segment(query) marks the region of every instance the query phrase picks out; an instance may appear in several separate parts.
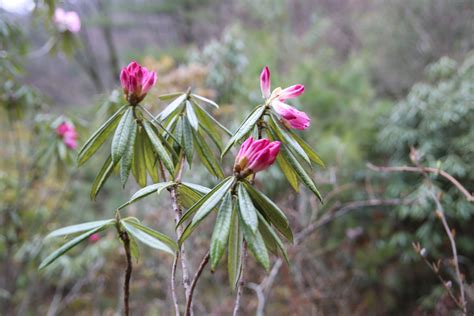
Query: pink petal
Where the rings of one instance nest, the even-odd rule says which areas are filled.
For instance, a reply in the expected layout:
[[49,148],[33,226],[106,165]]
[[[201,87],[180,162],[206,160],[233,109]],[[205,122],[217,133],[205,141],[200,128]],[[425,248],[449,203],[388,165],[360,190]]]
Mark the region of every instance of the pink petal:
[[298,84],[289,87],[281,91],[280,98],[278,98],[282,101],[293,98],[297,97],[303,93],[304,91],[304,85]]
[[260,75],[260,84],[262,95],[265,99],[266,99],[270,97],[270,90],[271,84],[269,67],[265,66]]

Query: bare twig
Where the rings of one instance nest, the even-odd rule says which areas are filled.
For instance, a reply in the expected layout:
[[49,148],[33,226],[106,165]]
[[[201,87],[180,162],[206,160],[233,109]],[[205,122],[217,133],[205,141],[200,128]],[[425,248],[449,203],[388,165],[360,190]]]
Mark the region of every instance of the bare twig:
[[191,312],[191,308],[193,299],[193,296],[194,290],[201,275],[210,258],[210,255],[209,250],[203,258],[195,274],[191,284],[189,296],[188,294],[187,298],[185,316],[189,316]]
[[129,306],[130,286],[130,282],[132,270],[132,262],[130,246],[130,238],[127,232],[121,228],[120,221],[120,215],[118,211],[116,213],[116,221],[115,223],[117,232],[120,238],[123,243],[126,257],[126,266],[124,282],[123,288],[124,294],[124,312],[125,316],[129,316]]
[[369,169],[380,172],[404,172],[421,173],[421,174],[425,173],[429,173],[433,174],[440,175],[449,181],[455,186],[457,187],[460,192],[464,195],[469,202],[474,202],[474,197],[461,183],[448,173],[445,171],[437,168],[425,167],[418,167],[402,166],[392,167],[380,166],[376,166],[368,162],[367,166]]
[[244,239],[241,255],[241,265],[240,278],[238,286],[237,291],[234,308],[233,312],[233,316],[237,316],[240,308],[240,302],[242,294],[242,290],[245,283],[244,278],[244,274],[246,266],[247,252],[247,243]]
[[172,297],[175,310],[175,314],[176,316],[180,316],[179,306],[177,298],[176,287],[176,280],[175,282],[176,276],[176,272],[178,259],[179,255],[179,251],[176,251],[175,257],[173,261],[171,279],[171,283]]

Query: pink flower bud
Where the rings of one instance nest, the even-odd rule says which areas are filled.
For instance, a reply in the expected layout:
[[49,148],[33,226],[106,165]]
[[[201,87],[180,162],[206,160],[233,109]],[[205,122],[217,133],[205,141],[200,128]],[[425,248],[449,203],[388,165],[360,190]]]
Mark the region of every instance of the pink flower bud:
[[300,130],[304,130],[310,126],[310,119],[306,113],[298,110],[294,108],[289,105],[277,100],[272,101],[272,106],[276,113],[281,117],[283,122],[287,127],[296,129]]
[[78,135],[74,127],[71,123],[67,122],[63,122],[56,128],[56,132],[58,136],[62,139],[65,145],[71,149],[76,149],[78,145],[77,142]]
[[243,172],[244,174],[248,172],[255,173],[264,170],[274,163],[279,152],[280,148],[280,142],[277,141],[271,142],[267,139],[262,139],[254,141],[253,137],[249,137],[242,145],[236,157],[234,168],[235,172]]
[[270,96],[270,86],[271,88],[270,73],[269,68],[266,66],[265,66],[260,75],[260,84],[262,95],[265,99],[269,98]]
[[74,33],[76,33],[80,31],[81,26],[81,22],[79,17],[77,13],[73,11],[69,11],[67,12],[65,11],[61,8],[57,8],[55,11],[54,17],[53,19],[57,26],[61,32],[68,31]]
[[92,234],[89,238],[89,240],[91,243],[95,243],[101,239],[101,237],[99,233],[94,233],[96,234]]
[[139,103],[145,97],[148,92],[156,83],[157,77],[156,72],[152,71],[148,71],[145,67],[143,67],[133,60],[127,67],[122,68],[120,76],[120,80],[123,91],[127,99],[131,105],[135,105]]
[[280,101],[284,101],[284,100],[293,98],[297,97],[303,93],[304,91],[304,86],[300,84],[297,84],[284,89],[281,91],[279,99]]

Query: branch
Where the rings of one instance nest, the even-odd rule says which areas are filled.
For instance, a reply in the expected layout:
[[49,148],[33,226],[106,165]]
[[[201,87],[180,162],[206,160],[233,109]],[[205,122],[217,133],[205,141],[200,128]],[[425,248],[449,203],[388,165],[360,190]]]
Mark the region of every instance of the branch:
[[121,240],[123,241],[126,257],[126,264],[127,264],[125,272],[124,287],[123,286],[124,292],[124,312],[125,316],[129,316],[129,306],[130,286],[130,282],[132,270],[132,263],[130,247],[130,239],[127,233],[128,232],[122,231],[120,235]]
[[243,285],[245,284],[244,279],[244,274],[246,266],[247,252],[247,243],[244,239],[243,244],[243,246],[241,254],[241,265],[240,278],[237,291],[233,313],[233,316],[237,316],[239,311]]
[[185,316],[189,316],[191,313],[191,309],[193,297],[194,290],[197,284],[197,282],[201,275],[210,258],[210,254],[209,251],[208,251],[202,260],[200,264],[198,269],[195,274],[193,280],[191,284],[189,295],[187,297]]
[[460,192],[464,195],[469,202],[474,203],[474,197],[461,183],[448,173],[445,171],[437,168],[425,167],[417,166],[419,167],[401,166],[394,167],[380,166],[376,166],[368,162],[367,166],[370,170],[381,172],[404,172],[421,173],[421,174],[425,173],[429,173],[437,175],[440,175],[449,181],[455,186],[457,187]]
[[176,251],[175,257],[173,261],[171,279],[171,283],[172,297],[175,310],[175,314],[176,316],[180,316],[179,306],[177,298],[175,283],[176,275],[177,263],[179,255],[179,251]]

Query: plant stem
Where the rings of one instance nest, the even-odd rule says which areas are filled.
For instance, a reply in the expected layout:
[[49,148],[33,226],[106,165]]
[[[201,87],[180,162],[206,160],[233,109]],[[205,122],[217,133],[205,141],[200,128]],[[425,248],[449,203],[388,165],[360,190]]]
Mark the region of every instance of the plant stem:
[[192,301],[193,299],[194,290],[197,284],[197,282],[201,275],[210,258],[210,255],[209,250],[203,258],[200,264],[198,269],[195,274],[193,280],[191,284],[189,296],[187,298],[185,316],[189,316],[191,312]]
[[177,298],[176,289],[176,284],[175,286],[177,264],[179,255],[179,251],[176,251],[176,252],[172,267],[171,282],[172,297],[175,310],[175,314],[176,316],[180,316],[179,306]]
[[120,237],[123,242],[126,256],[126,265],[124,285],[123,290],[124,288],[124,312],[125,316],[129,316],[129,306],[130,286],[130,282],[132,270],[132,263],[130,247],[130,240],[128,234],[124,231],[122,231]]
[[237,316],[240,308],[240,302],[242,294],[242,290],[245,283],[244,278],[244,274],[246,266],[247,252],[247,243],[244,239],[243,244],[243,246],[241,254],[241,265],[240,278],[237,290],[233,313],[233,316]]

